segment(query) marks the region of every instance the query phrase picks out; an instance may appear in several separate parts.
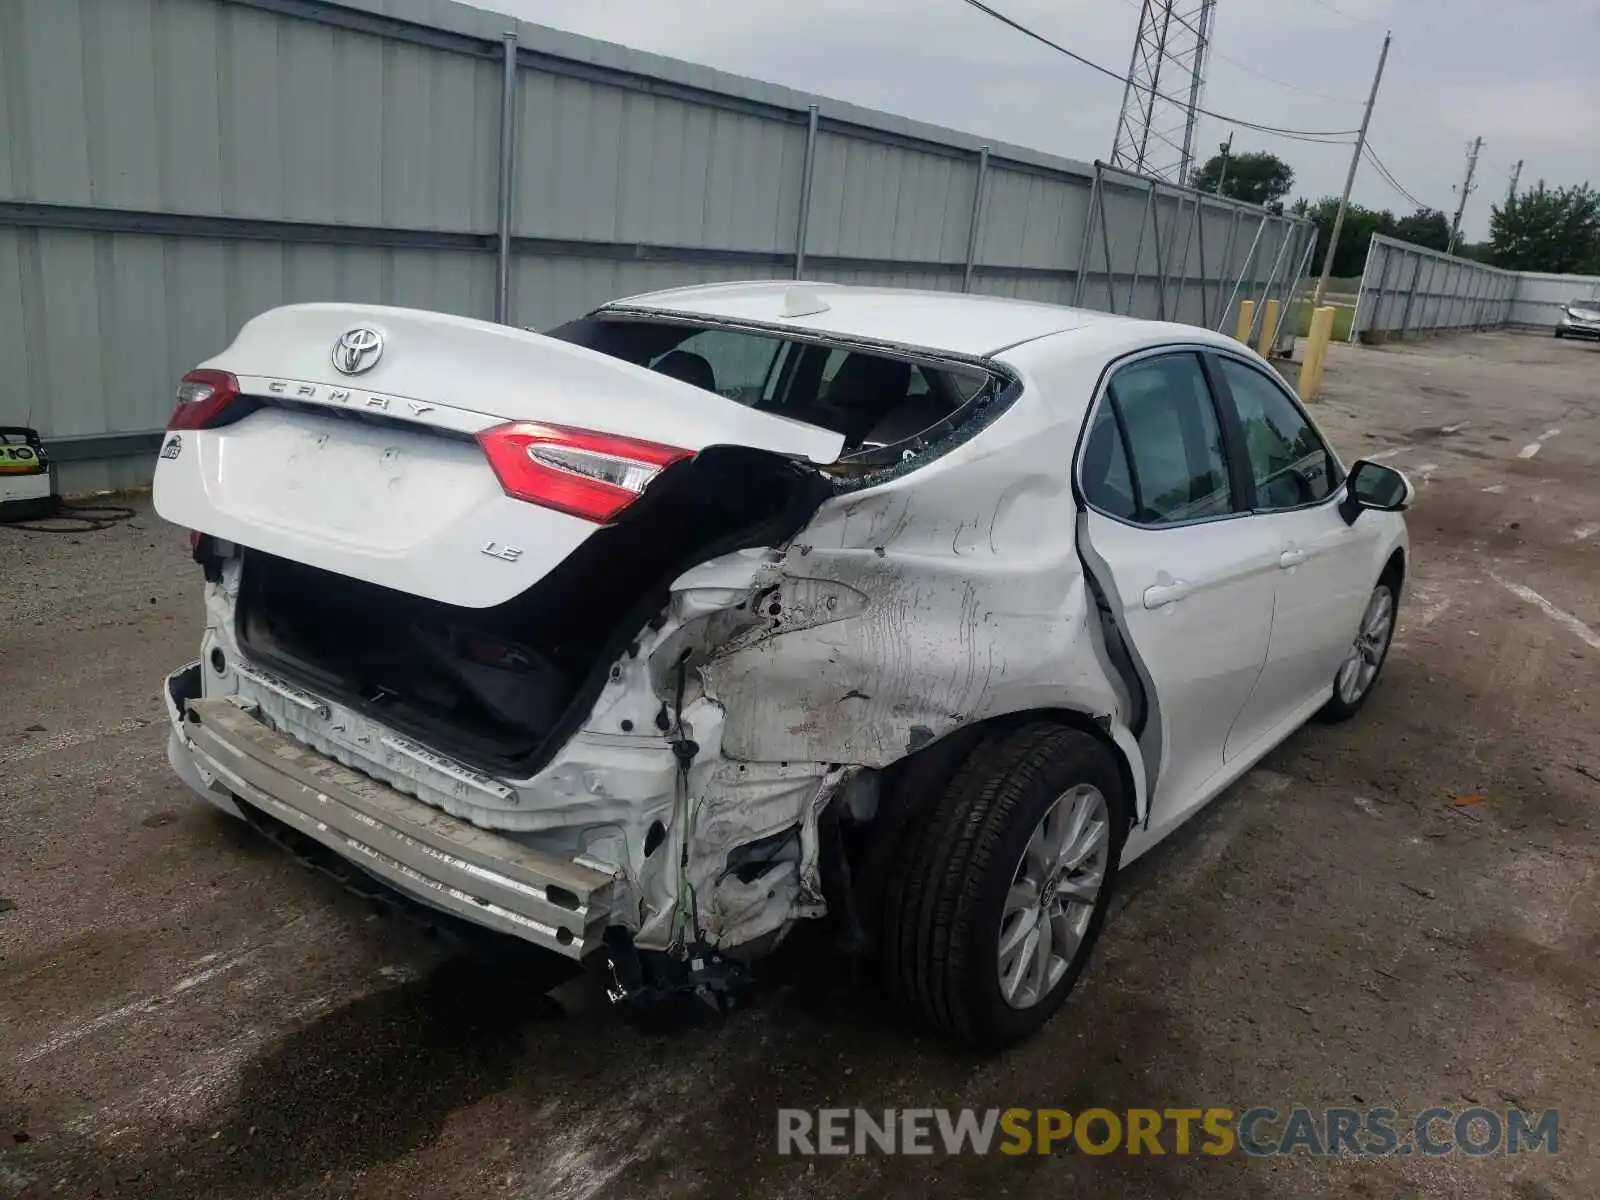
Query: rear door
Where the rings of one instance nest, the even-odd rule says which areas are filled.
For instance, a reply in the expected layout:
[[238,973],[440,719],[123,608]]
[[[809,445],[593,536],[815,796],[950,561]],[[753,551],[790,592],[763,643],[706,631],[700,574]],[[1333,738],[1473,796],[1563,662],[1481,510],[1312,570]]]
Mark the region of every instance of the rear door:
[[1277,562],[1273,534],[1252,516],[1227,450],[1230,440],[1198,351],[1165,350],[1126,360],[1113,369],[1097,401],[1080,457],[1079,480],[1086,503],[1084,551],[1122,627],[1146,687],[1149,714],[1140,740],[1155,771],[1150,812],[1155,825],[1178,820],[1196,805],[1207,781],[1223,767],[1228,733],[1252,692],[1267,656]]
[[1350,648],[1373,582],[1370,575],[1377,529],[1374,522],[1347,524],[1337,510],[1343,482],[1339,462],[1283,382],[1272,372],[1242,358],[1220,353],[1214,360],[1222,400],[1235,412],[1248,467],[1256,522],[1270,532],[1274,557],[1274,615],[1266,662],[1257,685],[1228,738],[1228,754],[1245,750],[1325,695]]

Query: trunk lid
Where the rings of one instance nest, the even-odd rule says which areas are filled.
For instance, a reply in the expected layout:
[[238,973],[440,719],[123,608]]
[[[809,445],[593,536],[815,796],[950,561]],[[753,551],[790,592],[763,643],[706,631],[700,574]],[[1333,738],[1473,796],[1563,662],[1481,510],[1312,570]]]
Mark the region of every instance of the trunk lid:
[[306,304],[270,310],[247,323],[229,348],[201,367],[237,378],[240,397],[223,410],[223,424],[169,432],[156,471],[153,496],[159,514],[174,523],[283,558],[440,602],[471,608],[497,606],[533,586],[605,524],[509,495],[475,436],[509,422],[532,422],[696,452],[715,446],[739,446],[821,464],[838,458],[844,439],[836,433],[759,411],[639,366],[531,332],[443,314],[351,304]]

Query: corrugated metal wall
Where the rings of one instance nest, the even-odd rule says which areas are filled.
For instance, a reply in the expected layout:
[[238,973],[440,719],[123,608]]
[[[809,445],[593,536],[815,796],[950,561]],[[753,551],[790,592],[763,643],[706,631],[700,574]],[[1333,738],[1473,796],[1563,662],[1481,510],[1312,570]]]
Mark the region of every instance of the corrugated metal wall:
[[1549,330],[1559,322],[1562,306],[1579,297],[1592,297],[1600,303],[1600,277],[1506,271],[1379,235],[1372,236],[1351,333],[1351,339],[1422,335],[1434,332],[1510,325]]
[[1600,276],[1591,276],[1525,272],[1520,274],[1518,287],[1511,309],[1509,319],[1511,324],[1552,331],[1560,322],[1564,307],[1579,299],[1587,300],[1600,308]]
[[341,299],[425,307],[492,320],[498,310],[502,87],[506,32],[517,36],[505,319],[544,329],[620,295],[711,280],[795,275],[824,280],[986,292],[1224,326],[1240,297],[1287,296],[1310,243],[1308,224],[1113,172],[562,33],[439,0],[0,0],[0,421],[40,426],[62,464],[67,490],[142,482],[178,374],[223,347],[249,316],[285,301]]

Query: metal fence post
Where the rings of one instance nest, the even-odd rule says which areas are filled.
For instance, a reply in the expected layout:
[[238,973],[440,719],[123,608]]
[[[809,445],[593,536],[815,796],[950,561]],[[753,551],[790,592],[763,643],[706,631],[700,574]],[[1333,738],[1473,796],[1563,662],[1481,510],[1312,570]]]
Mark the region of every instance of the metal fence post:
[[1140,264],[1147,225],[1152,217],[1154,200],[1154,182],[1146,182],[1146,204],[1140,218],[1139,231],[1136,241],[1129,292],[1129,299],[1127,315],[1134,316],[1137,303],[1137,288],[1140,277]]
[[971,213],[962,288],[963,292],[971,292],[984,210],[985,189],[989,163],[990,147],[986,145],[980,149]]
[[1434,283],[1438,276],[1438,258],[1427,261],[1427,292],[1422,305],[1422,315],[1427,318],[1427,302],[1438,298],[1438,309],[1434,315],[1434,319],[1427,328],[1430,334],[1438,333],[1438,320],[1445,315],[1445,303],[1442,296],[1435,296],[1434,289]]
[[515,160],[517,60],[517,35],[513,30],[503,34],[503,65],[499,168],[497,274],[494,318],[497,323],[507,323],[509,318],[511,263],[511,234]]
[[[1173,307],[1174,320],[1182,321],[1182,301],[1187,282],[1187,266],[1193,241],[1196,222],[1199,216],[1202,200],[1199,194],[1195,194],[1189,222],[1185,229],[1184,241],[1181,254],[1175,264],[1177,283]],[[1180,196],[1179,216],[1182,211],[1182,197]],[[1202,309],[1204,304],[1204,294],[1202,290]]]
[[1415,264],[1406,293],[1406,298],[1402,314],[1399,333],[1402,341],[1410,328],[1411,317],[1421,273],[1423,258],[1418,253],[1415,257]]
[[801,188],[797,221],[795,261],[793,275],[796,280],[803,277],[805,265],[807,238],[819,120],[819,107],[811,104],[808,108],[806,144],[803,162]]
[[1203,327],[1208,324],[1210,315],[1210,302],[1208,296],[1208,279],[1206,267],[1204,218],[1205,202],[1201,197],[1197,203],[1194,221],[1198,231],[1197,248],[1197,255],[1201,296],[1199,324]]
[[1252,323],[1249,342],[1255,344],[1261,331],[1260,327],[1264,322],[1274,286],[1278,276],[1278,272],[1289,249],[1292,240],[1289,228],[1286,223],[1280,243],[1279,251],[1275,257],[1269,274],[1263,287],[1261,303],[1258,307],[1256,316]]
[[1223,307],[1221,319],[1216,327],[1219,332],[1225,321],[1254,262],[1255,254],[1268,219],[1265,213],[1258,225],[1240,272]]
[[1078,245],[1079,253],[1079,263],[1073,289],[1072,303],[1073,307],[1081,307],[1089,273],[1090,241],[1094,220],[1101,198],[1102,164],[1097,160],[1094,165],[1095,170],[1091,187],[1089,201]]
[[1164,252],[1159,217],[1159,200],[1153,211],[1153,219],[1156,236],[1155,244],[1156,262],[1158,277],[1157,320],[1167,320],[1166,299],[1169,280],[1168,253],[1175,250],[1179,224],[1182,216],[1184,196],[1180,191],[1175,197],[1175,212],[1167,234],[1170,243]]
[[[1241,209],[1232,207],[1228,233],[1222,257],[1218,264],[1219,272],[1215,297],[1217,304],[1221,306],[1223,283],[1231,269],[1233,251],[1237,238],[1237,232],[1241,217]],[[1226,319],[1226,312],[1214,310],[1206,316],[1204,324],[1220,331]]]
[[[1381,245],[1382,261],[1371,311],[1371,324],[1375,327],[1380,327],[1383,323],[1383,304],[1386,294],[1393,254],[1386,243]],[[1358,293],[1356,321],[1359,322],[1361,315],[1361,297]],[[1356,322],[1352,322],[1351,338],[1356,336]],[[1365,271],[1364,271],[1362,288],[1365,289]],[[1377,248],[1380,244],[1375,241],[1371,244]]]
[[1316,243],[1316,227],[1314,223],[1308,223],[1306,228],[1309,232],[1300,254],[1293,274],[1289,281],[1283,302],[1280,306],[1271,344],[1275,349],[1278,344],[1284,324],[1295,301]]
[[1115,272],[1112,260],[1107,218],[1107,205],[1103,187],[1099,212],[1102,247],[1106,272],[1106,282],[1108,302],[1107,311],[1117,313],[1115,298],[1114,279]]
[[1356,296],[1356,301],[1351,322],[1350,337],[1352,341],[1361,327],[1363,313],[1362,306],[1367,293],[1367,283],[1375,253],[1379,255],[1387,266],[1387,246],[1380,239],[1382,235],[1374,234],[1370,237]]

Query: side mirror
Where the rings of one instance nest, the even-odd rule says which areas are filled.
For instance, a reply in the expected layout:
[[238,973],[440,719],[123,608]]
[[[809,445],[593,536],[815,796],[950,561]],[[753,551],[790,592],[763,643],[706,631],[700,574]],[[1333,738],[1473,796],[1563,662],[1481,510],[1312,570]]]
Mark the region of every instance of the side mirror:
[[1352,468],[1346,481],[1346,495],[1338,508],[1347,525],[1352,525],[1364,509],[1383,511],[1403,511],[1411,506],[1415,495],[1413,486],[1403,473],[1380,463],[1369,460],[1359,460]]

